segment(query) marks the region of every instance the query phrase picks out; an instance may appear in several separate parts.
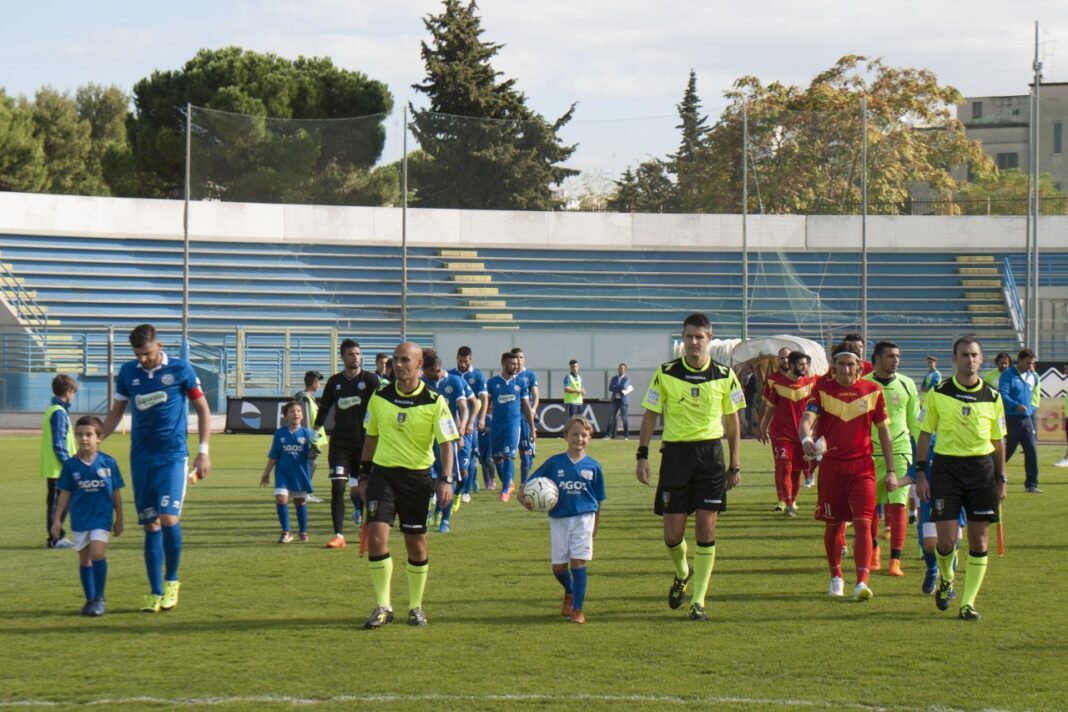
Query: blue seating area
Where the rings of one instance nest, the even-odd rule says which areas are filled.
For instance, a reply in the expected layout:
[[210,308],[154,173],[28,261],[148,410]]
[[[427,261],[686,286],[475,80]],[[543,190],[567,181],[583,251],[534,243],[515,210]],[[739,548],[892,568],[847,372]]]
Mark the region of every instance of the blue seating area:
[[[677,329],[681,316],[692,311],[707,311],[724,339],[741,336],[743,259],[740,252],[577,250],[421,247],[408,250],[408,332],[429,336],[436,330],[539,327],[565,330],[649,328]],[[234,364],[257,338],[269,342],[241,377],[249,393],[298,382],[305,367],[321,367],[331,333],[354,334],[384,346],[395,342],[401,326],[401,255],[398,247],[359,245],[259,243],[194,240],[191,245],[190,313],[192,337],[205,349],[215,349],[225,391],[237,389]],[[80,333],[100,334],[110,325],[120,332],[146,320],[173,334],[181,324],[182,244],[172,240],[1,235],[0,261],[47,317],[48,339],[64,348],[44,347],[42,363],[53,368],[73,362],[76,349],[68,345]],[[907,370],[920,372],[927,352],[944,353],[951,338],[967,333],[979,335],[988,350],[1015,350],[1020,346],[1002,291],[1005,258],[1020,279],[1027,259],[1020,253],[979,254],[870,252],[868,270],[868,340],[892,339],[902,346]],[[827,343],[860,328],[861,256],[858,252],[750,252],[748,302],[750,335],[790,332]],[[1042,284],[1068,284],[1068,252],[1044,255]],[[282,359],[285,329],[300,333],[314,356]],[[256,335],[238,337],[238,326]]]

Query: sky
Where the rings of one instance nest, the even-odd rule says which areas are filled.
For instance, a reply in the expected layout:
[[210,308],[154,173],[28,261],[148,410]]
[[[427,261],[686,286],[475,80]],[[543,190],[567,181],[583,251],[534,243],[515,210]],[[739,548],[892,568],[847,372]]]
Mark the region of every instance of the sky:
[[[967,96],[1025,94],[1031,77],[1035,20],[1039,21],[1044,81],[1068,81],[1068,2],[1043,0],[948,2],[944,0],[849,0],[765,0],[757,3],[687,0],[653,2],[630,0],[482,0],[478,5],[486,40],[505,45],[493,62],[496,69],[516,81],[531,107],[551,121],[577,102],[576,116],[563,132],[563,139],[580,145],[569,164],[586,172],[591,183],[617,177],[627,166],[671,152],[678,144],[676,108],[691,69],[696,71],[703,108],[713,121],[725,103],[721,95],[740,75],[802,85],[846,53],[880,57],[891,66],[926,67]],[[429,37],[421,19],[441,10],[440,0],[187,0],[181,4],[120,0],[47,0],[33,4],[5,1],[4,41],[0,45],[0,86],[10,95],[31,95],[42,85],[72,91],[84,83],[115,84],[127,91],[154,70],[178,69],[200,49],[232,45],[287,57],[327,55],[338,65],[387,83],[398,109],[387,123],[388,139],[382,160],[400,158],[400,106],[421,99],[409,86],[424,79],[419,43]]]

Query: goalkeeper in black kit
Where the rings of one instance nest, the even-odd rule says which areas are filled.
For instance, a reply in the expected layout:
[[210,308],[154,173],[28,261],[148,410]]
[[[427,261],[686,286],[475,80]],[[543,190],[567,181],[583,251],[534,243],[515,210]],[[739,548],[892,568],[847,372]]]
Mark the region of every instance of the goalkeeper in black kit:
[[331,486],[331,512],[335,535],[325,544],[328,549],[345,549],[346,543],[343,531],[345,518],[345,490],[349,488],[354,508],[353,518],[358,527],[361,523],[363,504],[357,493],[356,482],[364,440],[364,421],[369,399],[379,386],[379,376],[362,369],[360,345],[351,339],[345,339],[338,348],[345,369],[330,377],[325,385],[318,412],[312,429],[316,430],[324,426],[329,415],[333,412],[334,422],[329,441],[328,457]]

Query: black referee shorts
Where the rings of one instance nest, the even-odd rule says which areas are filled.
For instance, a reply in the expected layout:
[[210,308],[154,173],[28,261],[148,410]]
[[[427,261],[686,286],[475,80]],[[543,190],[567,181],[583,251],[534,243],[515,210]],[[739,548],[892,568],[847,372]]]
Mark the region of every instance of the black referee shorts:
[[392,527],[395,517],[399,517],[401,531],[405,534],[425,534],[429,503],[433,492],[433,486],[430,470],[412,470],[404,468],[386,468],[375,465],[369,477],[367,491],[367,502],[368,522],[384,522]]
[[993,523],[999,521],[999,510],[994,473],[994,461],[992,455],[968,457],[957,457],[938,454],[934,458],[931,468],[930,479],[931,521],[957,521],[962,508],[968,521]]
[[336,437],[331,439],[328,447],[329,479],[334,480],[347,480],[358,472],[362,454],[363,442],[346,442]]
[[664,443],[661,450],[662,456],[654,509],[657,515],[682,513],[689,514],[696,510],[721,511],[726,510],[726,476],[721,441],[717,440]]

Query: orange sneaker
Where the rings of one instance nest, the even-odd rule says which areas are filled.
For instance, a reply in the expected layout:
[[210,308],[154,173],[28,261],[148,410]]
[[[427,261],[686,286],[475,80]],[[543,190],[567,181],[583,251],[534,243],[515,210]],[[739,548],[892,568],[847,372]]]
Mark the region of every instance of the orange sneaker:
[[325,544],[325,548],[330,549],[344,549],[347,545],[344,536],[340,534],[337,534]]
[[561,615],[562,616],[566,617],[571,615],[573,610],[573,594],[569,593],[565,593],[563,599],[560,611]]
[[500,501],[504,502],[508,502],[510,499],[510,491],[504,491],[499,495]]
[[887,572],[889,576],[900,577],[906,576],[901,567],[900,559],[891,558],[889,564],[888,570]]
[[880,548],[876,547],[873,549],[869,567],[871,571],[878,571],[882,569],[882,566],[880,552]]
[[586,619],[581,609],[573,609],[570,614],[570,622],[578,624],[586,624]]

